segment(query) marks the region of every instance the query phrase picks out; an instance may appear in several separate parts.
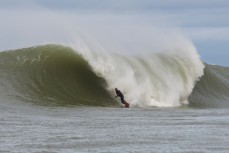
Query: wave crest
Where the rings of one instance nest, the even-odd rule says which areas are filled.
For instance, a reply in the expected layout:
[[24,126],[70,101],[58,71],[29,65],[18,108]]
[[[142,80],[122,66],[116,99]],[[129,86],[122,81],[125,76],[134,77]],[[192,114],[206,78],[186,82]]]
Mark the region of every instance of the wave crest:
[[96,51],[84,46],[80,48],[76,47],[77,52],[83,56],[88,62],[97,75],[103,77],[106,81],[108,86],[107,89],[111,92],[116,87],[121,89],[124,93],[127,100],[132,106],[145,107],[149,106],[166,107],[176,107],[184,104],[188,104],[188,98],[192,91],[196,82],[203,74],[204,65],[202,63],[195,49],[191,44],[185,50],[179,49],[166,51],[166,52],[146,54],[142,53],[138,54],[125,54]]

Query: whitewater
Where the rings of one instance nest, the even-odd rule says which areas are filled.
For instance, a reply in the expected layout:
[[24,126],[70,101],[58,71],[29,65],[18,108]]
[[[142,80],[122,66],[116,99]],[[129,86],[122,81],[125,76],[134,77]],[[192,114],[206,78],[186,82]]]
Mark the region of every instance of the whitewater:
[[[191,93],[196,83],[203,74],[203,69],[204,67],[198,56],[193,46],[184,51],[180,50],[170,51],[164,53],[160,53],[145,55],[126,55],[103,53],[94,53],[89,50],[86,52],[80,52],[83,56],[89,63],[95,73],[99,76],[105,78],[108,85],[107,89],[111,91],[116,87],[120,88],[125,94],[129,102],[134,106],[156,106],[175,107],[180,106],[183,104],[188,104],[188,97]],[[82,49],[78,49],[76,50],[82,51]]]

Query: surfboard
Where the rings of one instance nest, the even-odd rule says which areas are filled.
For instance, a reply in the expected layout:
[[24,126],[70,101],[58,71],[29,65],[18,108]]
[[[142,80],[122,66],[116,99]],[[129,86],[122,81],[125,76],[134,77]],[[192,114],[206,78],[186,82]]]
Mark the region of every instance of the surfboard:
[[126,108],[129,108],[129,103],[126,102],[125,105]]

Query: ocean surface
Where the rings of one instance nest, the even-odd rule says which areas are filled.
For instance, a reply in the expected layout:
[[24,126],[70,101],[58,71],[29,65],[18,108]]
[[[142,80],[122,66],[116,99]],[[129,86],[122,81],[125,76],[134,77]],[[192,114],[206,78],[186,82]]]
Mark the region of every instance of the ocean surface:
[[[45,45],[0,52],[0,153],[52,153],[99,152],[125,152],[180,153],[228,153],[229,147],[229,68],[205,63],[200,60],[197,52],[191,49],[186,52],[180,51],[160,52],[152,54],[138,54],[132,55],[102,52],[91,52],[90,50],[58,45]],[[127,109],[121,105],[119,99],[115,99],[114,88],[119,88],[124,94],[131,107]]]

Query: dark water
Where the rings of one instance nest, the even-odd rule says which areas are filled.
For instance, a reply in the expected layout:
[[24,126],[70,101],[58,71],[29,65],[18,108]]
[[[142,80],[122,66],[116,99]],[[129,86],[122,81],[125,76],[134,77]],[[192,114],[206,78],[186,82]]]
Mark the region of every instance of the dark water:
[[29,102],[47,105],[67,105],[104,106],[115,105],[105,88],[105,81],[95,75],[90,68],[87,62],[69,48],[55,45],[48,45],[48,46],[23,49],[13,51],[1,52],[0,59],[1,65],[0,69],[1,73],[0,83],[0,87],[3,91],[2,96],[16,100],[29,101]]
[[114,153],[123,152],[170,153],[227,153],[229,149],[228,145],[229,143],[229,113],[228,109],[193,109],[181,108],[161,109],[157,108],[153,109],[133,108],[126,109],[116,108],[103,108],[95,107],[91,108],[45,107],[31,106],[30,108],[3,110],[1,107],[0,128],[0,152],[5,153],[19,153],[23,152],[50,153],[101,152],[107,153],[108,152]]

